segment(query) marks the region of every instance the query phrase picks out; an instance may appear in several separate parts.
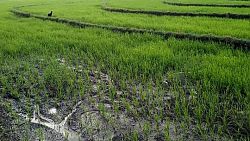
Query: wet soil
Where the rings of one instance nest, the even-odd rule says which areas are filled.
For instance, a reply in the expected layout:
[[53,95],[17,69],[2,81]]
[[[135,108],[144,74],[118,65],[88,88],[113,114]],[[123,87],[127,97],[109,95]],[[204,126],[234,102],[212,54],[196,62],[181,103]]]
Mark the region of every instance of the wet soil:
[[[111,140],[115,141],[124,140],[132,140],[132,137],[137,138],[139,140],[164,140],[165,125],[165,121],[162,121],[156,125],[153,121],[150,121],[150,117],[145,117],[135,116],[122,105],[120,100],[111,100],[109,96],[109,89],[111,85],[116,88],[116,97],[122,97],[126,94],[134,94],[132,87],[125,90],[120,89],[118,84],[105,73],[91,70],[89,71],[90,83],[90,91],[82,97],[73,98],[69,97],[59,100],[54,97],[42,97],[40,102],[36,102],[35,97],[29,97],[23,96],[18,100],[12,98],[6,97],[5,102],[11,104],[10,108],[16,118],[4,118],[4,116],[10,116],[9,112],[3,111],[2,119],[8,119],[5,123],[5,129],[7,129],[7,124],[16,123],[20,124],[20,122],[24,125],[11,128],[12,133],[10,137],[5,137],[11,140],[23,140],[21,139],[34,140],[59,141],[64,140],[74,141],[85,140],[87,141],[92,140]],[[172,140],[177,140],[180,135],[176,132],[177,124],[173,122],[170,122],[168,131]],[[162,99],[166,102],[174,102],[174,98],[172,94],[168,92],[168,94]],[[138,110],[136,106],[131,105],[130,110],[134,111]],[[149,131],[145,131],[145,125],[149,123]],[[60,64],[65,66],[65,61],[59,60]],[[128,102],[134,98],[126,97]],[[76,70],[76,67],[69,67],[67,68]],[[115,109],[114,105],[118,105],[118,110]],[[166,80],[162,84],[168,85]],[[140,94],[136,89],[135,94]],[[139,86],[135,88],[139,89]]]

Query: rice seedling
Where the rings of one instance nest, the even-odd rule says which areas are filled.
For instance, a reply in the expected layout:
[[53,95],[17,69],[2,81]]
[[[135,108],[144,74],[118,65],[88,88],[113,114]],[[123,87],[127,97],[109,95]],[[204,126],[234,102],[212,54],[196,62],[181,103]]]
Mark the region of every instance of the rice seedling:
[[[100,8],[103,6],[95,6],[100,3],[96,0],[94,1],[87,1],[83,3],[79,2],[79,3],[68,4],[62,3],[54,5],[52,1],[49,5],[41,5],[30,7],[29,6],[21,8],[21,10],[30,12],[32,13],[46,16],[48,9],[48,7],[57,11],[56,17],[76,20],[89,23],[95,23],[107,25],[129,27],[142,28],[158,30],[163,31],[168,31],[189,33],[204,34],[208,34],[233,37],[249,39],[248,33],[249,29],[249,20],[240,20],[220,18],[198,17],[172,17],[166,16],[162,17],[156,16],[150,16],[142,14],[128,14],[112,13],[105,11]],[[136,9],[141,9],[140,6],[145,7],[144,5],[136,3],[137,1],[133,2],[121,1],[118,2],[124,5],[118,6],[112,5],[117,2],[110,1],[111,6],[115,8],[132,8],[137,5]],[[147,8],[148,7],[152,7],[152,3],[144,2],[148,4]],[[156,9],[145,9],[148,10],[159,10],[158,8]],[[131,7],[124,7],[125,4]],[[161,1],[156,1],[163,5]],[[248,14],[249,9],[247,9],[246,12]],[[138,2],[144,3],[142,0]],[[66,9],[72,9],[73,9],[69,11]],[[230,13],[228,11],[223,13]],[[82,13],[80,14],[73,14],[75,13]],[[92,10],[94,12],[88,12]],[[179,9],[178,7],[174,9]]]
[[[150,10],[163,10],[168,7],[161,0],[154,3],[150,0],[143,1],[139,0],[133,1],[124,0],[120,1],[101,1],[97,0],[71,1],[67,0],[59,1],[55,0],[48,2],[30,0],[26,1],[21,0],[16,2],[8,0],[0,2],[0,99],[0,140],[52,140],[110,140],[245,140],[249,140],[250,121],[249,116],[250,74],[249,52],[240,48],[235,48],[231,45],[220,42],[180,39],[172,37],[166,38],[152,33],[124,32],[117,32],[111,31],[106,28],[97,28],[96,25],[121,26],[133,28],[144,28],[150,30],[157,30],[188,33],[219,35],[223,37],[228,36],[235,38],[249,39],[248,20],[225,19],[202,17],[158,17],[139,14],[118,14],[106,12],[101,9],[104,4],[111,7]],[[14,7],[19,7],[19,11],[24,11],[32,14],[22,14],[27,17],[34,15],[45,15],[48,11],[53,10],[52,19],[66,21],[57,17],[86,22],[95,23],[94,26],[89,26],[85,28],[76,28],[57,22],[45,21],[17,16],[9,12]],[[249,4],[245,1],[221,1],[207,0],[200,3],[231,4]],[[212,12],[210,8],[199,8],[189,9],[184,7],[178,10],[196,12],[201,9],[208,13]],[[232,12],[240,14],[249,14],[245,8],[235,8]],[[219,7],[212,10],[220,9],[218,13],[230,11],[231,8],[226,9]],[[190,0],[176,1],[191,4]],[[18,126],[21,121],[25,121],[23,126]],[[56,124],[55,128],[49,127]],[[177,10],[173,5],[173,10]],[[200,2],[197,0],[192,3]]]

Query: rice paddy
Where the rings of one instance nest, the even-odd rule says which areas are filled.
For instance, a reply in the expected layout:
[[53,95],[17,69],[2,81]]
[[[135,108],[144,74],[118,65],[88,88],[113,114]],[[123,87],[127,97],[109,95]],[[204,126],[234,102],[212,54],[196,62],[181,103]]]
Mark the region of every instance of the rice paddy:
[[[160,16],[144,13],[107,12],[105,8],[145,11],[176,12],[189,13],[250,15],[249,1],[205,0],[206,1],[192,0],[165,1],[157,0],[54,0],[49,1],[35,0],[0,0],[0,136],[0,140],[46,140],[51,141],[67,140],[71,141],[86,140],[110,140],[114,141],[127,140],[157,140],[250,140],[250,134],[250,56],[249,52],[250,34],[250,18],[236,19],[228,17],[188,16],[190,15],[172,16],[168,15]],[[165,2],[192,5],[172,5]],[[52,17],[47,16],[50,11],[54,11]],[[242,5],[237,7],[231,5]]]

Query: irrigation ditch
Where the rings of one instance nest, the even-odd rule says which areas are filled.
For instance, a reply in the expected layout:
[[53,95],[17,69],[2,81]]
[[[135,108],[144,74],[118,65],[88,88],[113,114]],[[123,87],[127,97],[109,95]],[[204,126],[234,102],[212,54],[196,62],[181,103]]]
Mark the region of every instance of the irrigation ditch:
[[250,8],[250,5],[238,4],[234,5],[236,4],[232,5],[234,4],[209,4],[193,3],[183,3],[169,2],[165,1],[162,3],[175,6],[196,6],[211,7],[221,7],[236,8]]
[[[161,36],[166,39],[170,38],[168,37],[173,37],[179,39],[186,39],[204,41],[210,41],[220,43],[222,43],[233,46],[235,48],[237,48],[245,50],[249,50],[250,48],[250,40],[244,39],[240,39],[231,37],[227,37],[208,35],[202,35],[185,33],[169,32],[158,31],[147,29],[143,29],[126,27],[122,27],[107,25],[98,24],[82,22],[79,21],[62,18],[55,17],[51,17],[40,15],[33,14],[16,9],[13,9],[10,11],[16,15],[24,17],[31,17],[43,20],[47,20],[60,23],[68,24],[75,27],[85,28],[86,27],[100,28],[110,30],[115,32],[128,33],[138,33],[142,34],[146,33]],[[127,10],[121,9],[117,9],[117,12],[125,12],[125,14]],[[115,9],[110,9],[111,11],[115,10],[116,11]],[[138,13],[135,10],[134,13]]]

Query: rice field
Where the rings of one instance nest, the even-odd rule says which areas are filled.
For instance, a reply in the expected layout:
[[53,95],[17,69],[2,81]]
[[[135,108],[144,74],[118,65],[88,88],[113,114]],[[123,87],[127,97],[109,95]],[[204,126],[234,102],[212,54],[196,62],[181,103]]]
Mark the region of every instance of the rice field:
[[[95,0],[0,0],[0,123],[0,141],[30,141],[37,140],[56,141],[67,140],[71,141],[104,140],[120,141],[125,140],[139,141],[200,140],[250,140],[250,52],[250,19],[245,15],[250,15],[250,1],[215,0]],[[170,15],[160,15],[150,14],[150,12],[166,13],[176,13]],[[227,17],[205,16],[200,14],[219,15],[223,14]],[[246,18],[231,18],[230,15],[242,15]],[[52,17],[48,16],[49,11],[53,11]],[[115,12],[114,9],[123,9]],[[197,15],[191,17],[190,13]],[[108,8],[112,10],[104,10]]]

